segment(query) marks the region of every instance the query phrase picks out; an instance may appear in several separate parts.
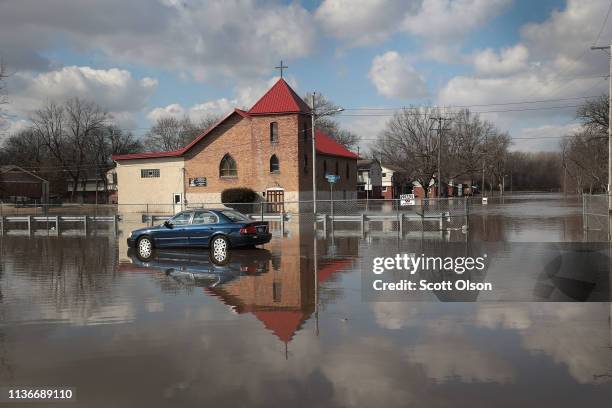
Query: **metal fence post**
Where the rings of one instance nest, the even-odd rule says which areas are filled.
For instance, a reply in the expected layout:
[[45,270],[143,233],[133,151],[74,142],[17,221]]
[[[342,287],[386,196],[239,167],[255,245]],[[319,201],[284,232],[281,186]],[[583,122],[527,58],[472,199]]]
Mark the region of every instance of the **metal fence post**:
[[403,238],[403,230],[404,218],[404,214],[398,211],[398,215],[399,229],[400,237]]
[[60,233],[60,218],[59,216],[55,216],[56,232],[56,233],[59,237]]
[[583,229],[587,231],[588,231],[589,227],[588,222],[588,200],[586,194],[583,194]]
[[467,195],[465,198],[464,196],[464,204],[465,222],[465,228],[466,230],[469,229],[469,203]]
[[365,225],[366,217],[365,213],[362,213],[361,216],[361,234],[362,236],[365,235]]
[[260,206],[261,217],[261,221],[265,220],[264,219],[264,201],[261,201]]
[[114,235],[117,235],[118,231],[118,217],[119,217],[116,213],[114,216],[113,223]]
[[86,214],[83,218],[84,230],[84,234],[87,235],[87,216]]
[[285,227],[284,222],[285,224],[284,218],[285,220],[285,214],[283,213],[280,214],[281,232],[281,237],[284,237]]
[[32,233],[31,227],[32,225],[32,216],[29,215],[27,218],[28,228],[28,232],[30,236]]

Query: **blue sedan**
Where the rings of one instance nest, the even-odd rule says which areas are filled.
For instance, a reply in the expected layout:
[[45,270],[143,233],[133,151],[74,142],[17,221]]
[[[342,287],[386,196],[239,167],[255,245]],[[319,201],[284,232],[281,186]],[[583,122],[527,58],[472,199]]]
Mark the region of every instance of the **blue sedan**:
[[267,243],[271,240],[271,234],[268,229],[268,222],[254,221],[246,216],[230,209],[195,209],[181,212],[158,226],[143,228],[132,231],[127,240],[128,247],[136,247],[139,253],[146,258],[152,253],[153,248],[172,247],[199,247],[210,248],[215,251],[226,251],[230,248],[245,247],[250,247]]

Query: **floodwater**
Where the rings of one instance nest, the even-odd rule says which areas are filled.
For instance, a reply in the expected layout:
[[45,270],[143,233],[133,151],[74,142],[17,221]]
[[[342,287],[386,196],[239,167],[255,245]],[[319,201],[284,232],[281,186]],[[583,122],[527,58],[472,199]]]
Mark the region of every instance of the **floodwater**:
[[[232,251],[221,263],[202,250],[161,250],[145,260],[125,248],[125,236],[134,225],[122,225],[119,237],[104,235],[48,237],[0,236],[0,385],[23,387],[66,386],[76,390],[76,403],[58,402],[56,406],[111,407],[255,406],[380,407],[411,406],[426,407],[610,407],[612,403],[612,331],[610,327],[610,304],[592,297],[605,282],[593,282],[580,302],[551,283],[551,301],[497,301],[442,302],[440,297],[424,301],[376,302],[363,300],[361,260],[384,249],[407,250],[423,247],[423,242],[446,242],[450,245],[517,244],[526,252],[538,244],[588,241],[582,229],[580,202],[551,195],[531,195],[475,208],[467,235],[457,230],[450,236],[398,239],[397,234],[356,235],[348,234],[314,238],[305,226],[288,225],[285,238],[277,236],[264,249]],[[535,254],[527,252],[515,270],[527,269]]]

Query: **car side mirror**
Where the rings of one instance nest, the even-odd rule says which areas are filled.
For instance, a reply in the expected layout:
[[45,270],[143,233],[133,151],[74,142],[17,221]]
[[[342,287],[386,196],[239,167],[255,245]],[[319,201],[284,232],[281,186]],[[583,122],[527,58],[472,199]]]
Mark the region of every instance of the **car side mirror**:
[[163,225],[168,228],[172,228],[173,225],[171,221],[167,220],[165,220]]

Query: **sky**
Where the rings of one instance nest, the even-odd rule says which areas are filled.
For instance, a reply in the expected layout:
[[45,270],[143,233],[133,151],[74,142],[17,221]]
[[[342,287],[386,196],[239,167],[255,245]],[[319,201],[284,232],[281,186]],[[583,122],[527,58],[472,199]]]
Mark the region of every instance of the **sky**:
[[610,0],[308,0],[300,1],[233,0],[215,1],[177,0],[0,0],[0,57],[8,70],[6,116],[0,124],[0,139],[25,127],[32,112],[50,101],[60,102],[76,96],[96,102],[111,114],[119,126],[141,136],[159,116],[189,116],[195,120],[210,114],[223,114],[237,107],[249,108],[280,75],[275,68],[281,59],[287,67],[284,76],[300,95],[316,91],[346,109],[338,118],[343,126],[362,137],[361,148],[366,149],[381,131],[395,108],[414,106],[445,106],[449,112],[466,105],[513,137],[512,150],[537,151],[558,150],[561,137],[576,129],[575,110],[588,97],[604,94],[608,91],[609,56],[603,51],[590,51],[592,44],[606,45],[612,42],[612,16],[608,19]]

